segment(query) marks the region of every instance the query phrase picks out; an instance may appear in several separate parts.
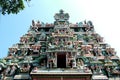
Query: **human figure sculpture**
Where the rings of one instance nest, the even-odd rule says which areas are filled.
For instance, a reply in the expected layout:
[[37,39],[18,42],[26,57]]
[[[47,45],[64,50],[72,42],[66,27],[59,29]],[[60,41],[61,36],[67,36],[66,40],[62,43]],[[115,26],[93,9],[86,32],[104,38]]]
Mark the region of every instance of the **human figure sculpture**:
[[34,73],[38,71],[38,67],[36,66],[35,66],[32,72],[34,72]]
[[42,32],[39,38],[39,40],[45,40],[46,38],[46,34],[43,32]]
[[68,48],[71,49],[73,48],[73,45],[70,41],[68,44]]
[[77,34],[77,40],[81,40],[82,39],[82,35],[81,34]]
[[10,71],[10,66],[8,66],[5,72],[5,75],[8,75]]
[[80,59],[79,60],[78,58],[77,64],[77,68],[78,70],[83,72],[83,66],[84,68],[83,63]]
[[35,26],[35,22],[36,21],[32,20],[32,26]]
[[12,76],[14,75],[17,68],[14,66],[12,66],[10,73],[11,77]]
[[28,72],[30,69],[30,65],[28,64],[23,64],[21,70],[21,72]]
[[37,21],[37,22],[36,26],[39,27],[41,27],[41,25],[40,21]]

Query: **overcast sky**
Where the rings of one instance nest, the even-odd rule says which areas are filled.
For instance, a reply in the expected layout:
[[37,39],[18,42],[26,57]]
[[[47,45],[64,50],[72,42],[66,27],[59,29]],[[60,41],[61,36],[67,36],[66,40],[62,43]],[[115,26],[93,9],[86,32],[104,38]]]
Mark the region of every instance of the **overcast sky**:
[[4,15],[6,16],[0,15],[0,36],[1,34],[0,41],[0,58],[7,56],[8,50],[8,48],[15,44],[19,42],[21,36],[25,34],[28,30],[32,20],[39,20],[45,23],[48,22],[48,23],[52,23],[54,22],[54,18],[53,17],[55,13],[59,12],[60,9],[62,9],[66,12],[64,13],[69,13],[70,17],[69,21],[73,23],[74,23],[86,20],[90,20],[93,22],[95,29],[95,31],[103,37],[104,37],[105,42],[111,45],[112,48],[115,48],[116,52],[117,50],[117,54],[120,58],[120,47],[119,43],[120,39],[119,35],[120,33],[120,11],[120,0],[31,0],[30,4],[29,2],[29,7],[25,2],[26,7],[23,11],[16,15]]

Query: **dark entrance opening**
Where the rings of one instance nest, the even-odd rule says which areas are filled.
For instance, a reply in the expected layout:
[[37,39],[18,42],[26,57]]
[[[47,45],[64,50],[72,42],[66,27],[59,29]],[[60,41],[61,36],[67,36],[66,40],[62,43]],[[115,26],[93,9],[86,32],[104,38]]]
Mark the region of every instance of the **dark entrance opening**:
[[66,54],[60,53],[58,54],[57,55],[57,67],[60,68],[66,68]]

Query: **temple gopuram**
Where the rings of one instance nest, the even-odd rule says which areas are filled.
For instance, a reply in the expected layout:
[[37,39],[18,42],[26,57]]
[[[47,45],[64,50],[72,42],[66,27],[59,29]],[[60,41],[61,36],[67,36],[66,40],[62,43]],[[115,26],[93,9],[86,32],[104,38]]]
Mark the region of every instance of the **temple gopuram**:
[[9,48],[8,53],[8,54],[5,58],[1,59],[0,60],[0,80],[114,80],[120,80],[120,59],[116,54],[116,53],[115,49],[110,46],[109,44],[105,43],[104,39],[97,33],[95,31],[93,23],[90,21],[86,21],[79,22],[74,24],[69,22],[69,14],[64,12],[63,10],[60,10],[60,12],[55,14],[54,17],[55,21],[52,23],[44,23],[40,21],[34,21],[33,19],[29,29],[26,34],[23,35],[20,39],[19,43],[14,44],[13,46]]

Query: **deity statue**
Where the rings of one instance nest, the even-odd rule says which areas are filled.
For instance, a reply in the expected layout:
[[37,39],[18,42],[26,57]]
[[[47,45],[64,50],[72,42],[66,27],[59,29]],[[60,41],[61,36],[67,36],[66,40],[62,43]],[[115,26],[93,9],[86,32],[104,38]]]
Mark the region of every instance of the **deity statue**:
[[81,40],[83,36],[81,34],[77,34],[77,40]]
[[50,43],[48,44],[49,48],[54,49],[56,47]]
[[35,22],[36,21],[32,20],[32,26],[35,26]]
[[79,59],[78,58],[76,65],[77,63],[77,69],[81,71],[83,71],[83,66],[84,68],[82,61]]
[[12,66],[10,73],[11,77],[12,76],[14,75],[17,68],[14,66]]
[[39,27],[41,27],[41,25],[40,21],[37,21],[37,22],[36,26]]
[[39,38],[39,40],[45,40],[46,38],[46,34],[43,32],[42,32]]
[[10,66],[8,66],[5,72],[5,75],[8,75],[10,71]]
[[68,48],[71,49],[73,48],[73,45],[70,41],[68,44]]

